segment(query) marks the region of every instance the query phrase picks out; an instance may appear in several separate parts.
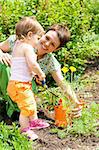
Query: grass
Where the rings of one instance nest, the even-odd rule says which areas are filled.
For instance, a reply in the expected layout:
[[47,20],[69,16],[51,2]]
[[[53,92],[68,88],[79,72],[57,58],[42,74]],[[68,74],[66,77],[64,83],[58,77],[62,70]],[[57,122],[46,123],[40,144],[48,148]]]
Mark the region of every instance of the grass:
[[32,142],[28,141],[27,137],[24,136],[20,134],[18,126],[17,126],[14,122],[12,126],[6,125],[5,123],[1,122],[0,125],[0,150],[32,150]]

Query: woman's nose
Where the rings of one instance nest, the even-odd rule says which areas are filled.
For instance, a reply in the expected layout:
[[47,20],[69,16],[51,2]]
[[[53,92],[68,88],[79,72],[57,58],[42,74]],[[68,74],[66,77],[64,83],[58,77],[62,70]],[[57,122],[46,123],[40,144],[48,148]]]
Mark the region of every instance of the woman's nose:
[[47,47],[50,45],[50,41],[48,41],[45,43]]

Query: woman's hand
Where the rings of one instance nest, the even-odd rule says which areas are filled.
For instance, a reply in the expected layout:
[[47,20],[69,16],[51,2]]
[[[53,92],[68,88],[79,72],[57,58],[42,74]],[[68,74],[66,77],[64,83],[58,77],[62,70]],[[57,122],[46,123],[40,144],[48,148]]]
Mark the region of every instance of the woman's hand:
[[0,53],[0,62],[6,64],[7,66],[11,66],[11,60],[12,56],[10,54],[6,53],[2,53],[4,52]]
[[72,117],[75,118],[81,117],[82,113],[82,107],[79,106],[79,107],[72,109]]
[[6,41],[2,42],[0,42],[0,62],[7,65],[7,66],[11,66],[11,60],[12,56],[7,52],[10,52],[10,44],[8,38]]
[[86,102],[83,100],[79,100],[78,102],[80,103],[76,103],[76,107],[73,109],[72,110],[72,114],[73,118],[77,118],[81,116],[82,114],[82,108],[86,107]]

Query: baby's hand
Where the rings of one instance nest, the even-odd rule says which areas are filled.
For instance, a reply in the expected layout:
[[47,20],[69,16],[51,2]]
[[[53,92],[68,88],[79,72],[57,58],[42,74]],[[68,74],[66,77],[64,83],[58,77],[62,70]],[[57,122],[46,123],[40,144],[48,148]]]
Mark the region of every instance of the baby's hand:
[[42,85],[42,82],[40,81],[38,76],[37,75],[33,76],[35,77],[35,80],[38,85]]
[[42,85],[42,82],[45,82],[45,78],[44,80],[40,80],[38,76],[37,75],[33,76],[35,77],[35,80],[37,84]]
[[45,76],[46,78],[45,73],[42,73],[39,77],[40,82],[41,81],[45,80]]

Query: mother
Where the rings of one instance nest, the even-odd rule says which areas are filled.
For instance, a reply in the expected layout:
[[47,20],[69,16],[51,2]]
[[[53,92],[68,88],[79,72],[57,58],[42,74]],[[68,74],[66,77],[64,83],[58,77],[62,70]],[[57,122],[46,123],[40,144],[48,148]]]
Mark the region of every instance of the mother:
[[[73,91],[68,83],[64,83],[64,79],[61,72],[61,67],[59,63],[56,59],[52,53],[56,51],[69,41],[70,37],[70,33],[67,27],[60,25],[56,24],[52,26],[48,29],[48,30],[38,41],[38,42],[35,47],[37,49],[36,53],[38,58],[38,62],[41,68],[45,73],[47,75],[49,73],[51,74],[53,78],[56,82],[57,84],[62,90],[64,94],[67,98],[72,100],[75,104],[79,104],[80,103],[77,98],[74,91]],[[5,63],[6,64],[10,65],[11,63],[11,55],[10,55],[6,52],[11,52],[12,49],[15,41],[16,39],[15,35],[12,35],[5,41],[1,43],[0,44],[0,61]],[[75,117],[77,117],[81,115],[80,111],[81,111],[80,107],[79,109],[75,109]]]

